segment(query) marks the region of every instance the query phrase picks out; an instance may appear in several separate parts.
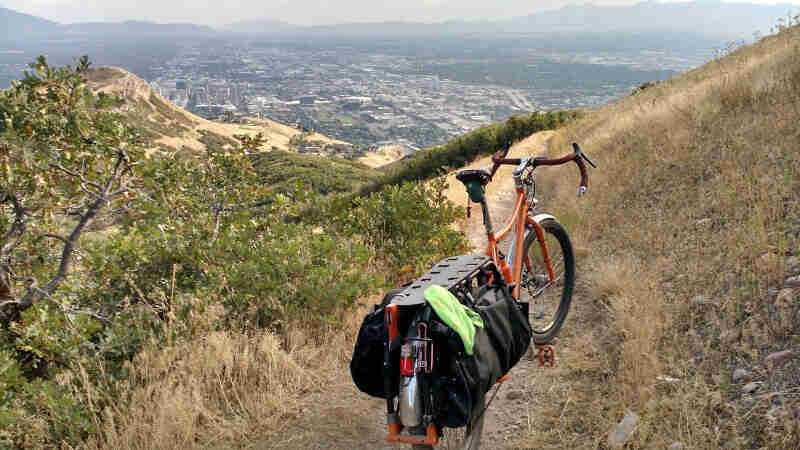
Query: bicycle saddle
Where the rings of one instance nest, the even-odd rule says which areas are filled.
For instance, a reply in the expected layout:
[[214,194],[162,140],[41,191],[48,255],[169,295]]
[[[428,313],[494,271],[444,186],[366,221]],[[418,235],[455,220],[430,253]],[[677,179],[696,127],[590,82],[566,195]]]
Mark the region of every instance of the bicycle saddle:
[[464,183],[471,200],[476,203],[480,203],[484,197],[484,187],[489,181],[491,177],[488,171],[481,169],[474,169],[470,170],[463,170],[457,174],[456,179]]
[[479,181],[483,185],[487,184],[490,178],[490,174],[486,170],[482,169],[473,169],[467,170],[460,171],[455,178],[465,184],[475,181]]

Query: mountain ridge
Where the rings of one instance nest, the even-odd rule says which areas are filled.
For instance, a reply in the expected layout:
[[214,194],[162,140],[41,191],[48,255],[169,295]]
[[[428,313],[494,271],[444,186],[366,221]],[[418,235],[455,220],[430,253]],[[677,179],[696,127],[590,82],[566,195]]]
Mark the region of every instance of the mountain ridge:
[[177,35],[196,35],[239,34],[345,36],[356,37],[379,36],[402,36],[526,34],[564,32],[692,32],[720,38],[736,38],[749,37],[756,31],[766,33],[778,19],[799,8],[791,3],[764,4],[752,3],[724,3],[714,0],[698,0],[693,2],[665,3],[646,1],[630,5],[569,4],[561,8],[547,10],[503,20],[449,20],[435,23],[406,21],[360,22],[310,26],[296,25],[269,17],[239,21],[215,27],[187,23],[161,24],[147,21],[93,22],[61,24],[0,7],[0,21],[6,20],[6,39],[19,38],[19,33],[35,36],[51,33],[118,34]]
[[0,40],[21,34],[30,35],[36,35],[45,34],[54,31],[60,25],[55,22],[32,15],[19,12],[8,8],[0,7],[0,24],[5,25],[0,28]]
[[[302,131],[268,119],[253,120],[243,124],[223,123],[210,121],[195,115],[175,105],[154,91],[147,82],[134,74],[122,68],[105,66],[91,68],[88,77],[89,85],[94,92],[120,95],[126,102],[121,110],[129,121],[134,122],[145,134],[150,144],[150,153],[160,151],[168,153],[185,152],[194,153],[204,151],[212,142],[224,148],[236,144],[235,135],[254,135],[260,132],[268,139],[262,150],[276,149],[290,151],[293,147],[289,142],[295,137],[301,135]],[[347,144],[314,132],[308,139],[322,142],[326,144]]]

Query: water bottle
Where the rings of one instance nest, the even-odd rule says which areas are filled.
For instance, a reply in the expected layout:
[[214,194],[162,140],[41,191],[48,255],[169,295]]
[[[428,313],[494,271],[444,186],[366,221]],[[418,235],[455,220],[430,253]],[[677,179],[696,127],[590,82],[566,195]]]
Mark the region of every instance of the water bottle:
[[422,393],[419,384],[416,367],[417,351],[415,343],[406,342],[401,348],[400,368],[399,412],[401,422],[406,427],[416,427],[422,425]]

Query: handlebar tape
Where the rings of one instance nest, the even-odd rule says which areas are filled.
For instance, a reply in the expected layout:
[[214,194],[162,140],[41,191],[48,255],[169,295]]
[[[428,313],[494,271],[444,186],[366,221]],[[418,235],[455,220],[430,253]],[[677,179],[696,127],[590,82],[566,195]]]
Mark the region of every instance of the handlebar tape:
[[[584,188],[588,188],[588,175],[584,161],[580,152],[576,152],[564,156],[560,158],[550,159],[542,157],[536,157],[533,161],[533,166],[547,166],[560,165],[572,161],[576,163],[579,169],[581,177],[580,186]],[[505,164],[518,165],[522,162],[520,158],[504,158],[508,151],[499,151],[492,156],[493,166],[489,176],[493,177],[500,165]]]

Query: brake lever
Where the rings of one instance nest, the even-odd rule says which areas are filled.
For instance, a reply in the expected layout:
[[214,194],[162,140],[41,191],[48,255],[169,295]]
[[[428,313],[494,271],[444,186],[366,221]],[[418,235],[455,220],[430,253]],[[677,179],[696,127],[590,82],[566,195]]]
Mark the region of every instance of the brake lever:
[[587,162],[594,168],[596,169],[597,168],[596,164],[591,161],[585,153],[581,152],[581,157]]
[[582,150],[577,143],[573,143],[572,145],[575,153],[581,158],[590,164],[593,168],[597,168],[597,167]]

